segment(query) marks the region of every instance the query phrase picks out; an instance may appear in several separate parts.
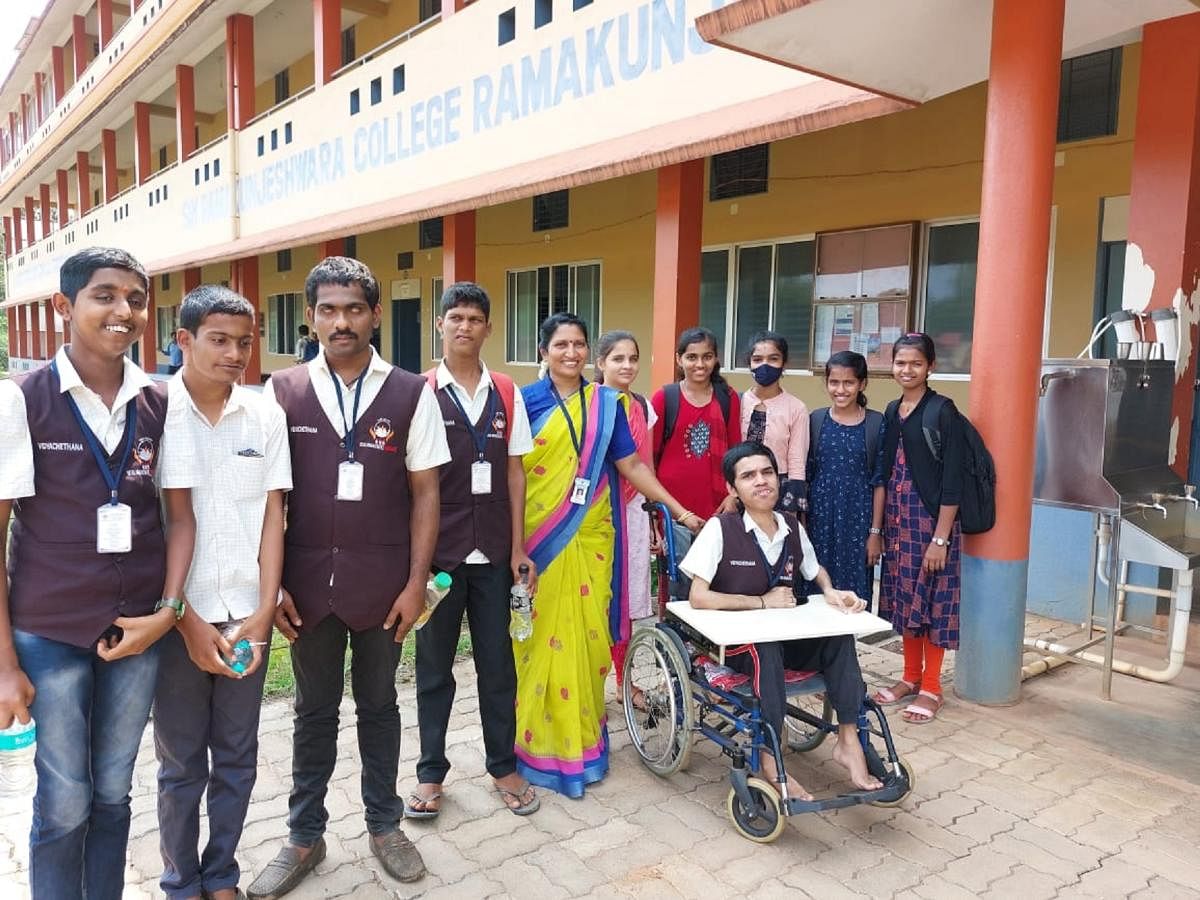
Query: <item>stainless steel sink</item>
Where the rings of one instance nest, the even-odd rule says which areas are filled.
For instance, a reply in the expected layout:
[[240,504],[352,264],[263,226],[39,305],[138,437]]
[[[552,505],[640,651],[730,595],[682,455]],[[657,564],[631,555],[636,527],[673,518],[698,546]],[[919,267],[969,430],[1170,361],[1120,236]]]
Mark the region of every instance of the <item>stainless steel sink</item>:
[[1128,561],[1148,564],[1176,570],[1186,570],[1200,567],[1200,513],[1188,502],[1167,500],[1163,504],[1168,512],[1165,518],[1160,511],[1134,507],[1123,509],[1119,545],[1120,557]]

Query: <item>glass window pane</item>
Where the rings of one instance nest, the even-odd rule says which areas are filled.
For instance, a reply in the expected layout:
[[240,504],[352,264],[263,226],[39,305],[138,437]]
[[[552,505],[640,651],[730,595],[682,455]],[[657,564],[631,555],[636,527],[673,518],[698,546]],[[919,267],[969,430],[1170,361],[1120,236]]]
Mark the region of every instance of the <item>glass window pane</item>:
[[771,290],[773,245],[738,248],[737,280],[735,300],[735,341],[731,350],[734,366],[745,365],[745,356],[749,348],[749,341],[753,334],[768,327]]
[[589,264],[574,267],[575,291],[575,311],[587,324],[590,338],[594,342],[601,332],[600,311],[600,264]]
[[569,281],[570,267],[566,265],[557,265],[552,267],[551,271],[552,313],[567,312],[570,308],[569,287]]
[[815,244],[812,240],[776,245],[776,259],[774,313],[774,330],[781,333],[789,342],[789,368],[811,368],[811,323],[814,276]]
[[930,228],[925,299],[925,330],[934,339],[938,360],[938,370],[944,373],[966,373],[970,370],[979,225],[974,222]]
[[527,270],[516,273],[517,317],[516,350],[514,361],[527,362],[536,362],[538,358],[537,349],[537,339],[538,327],[541,321],[538,308],[540,304],[539,289],[539,270]]
[[550,267],[543,267],[536,270],[537,323],[540,325],[552,312],[550,304]]
[[712,331],[717,337],[719,346],[725,347],[727,303],[729,284],[729,260],[730,254],[728,250],[716,250],[702,253],[701,264],[700,311],[700,325]]

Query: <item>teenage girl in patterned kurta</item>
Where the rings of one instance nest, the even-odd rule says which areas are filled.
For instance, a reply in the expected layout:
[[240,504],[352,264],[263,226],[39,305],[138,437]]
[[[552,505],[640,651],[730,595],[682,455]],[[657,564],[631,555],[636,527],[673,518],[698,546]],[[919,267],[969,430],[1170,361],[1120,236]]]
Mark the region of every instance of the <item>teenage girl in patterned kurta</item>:
[[933,392],[926,383],[936,361],[933,340],[924,334],[908,334],[894,344],[893,375],[903,390],[900,401],[889,406],[885,419],[883,476],[886,480],[884,530],[885,554],[880,595],[880,616],[891,619],[894,628],[902,634],[905,664],[902,680],[876,694],[877,703],[896,703],[912,698],[901,714],[908,723],[924,724],[934,720],[943,703],[940,678],[945,649],[957,649],[959,634],[960,564],[961,535],[957,520],[961,483],[962,434],[954,404],[947,402],[937,425],[942,444],[942,461],[938,460],[927,446],[922,430],[924,406]]

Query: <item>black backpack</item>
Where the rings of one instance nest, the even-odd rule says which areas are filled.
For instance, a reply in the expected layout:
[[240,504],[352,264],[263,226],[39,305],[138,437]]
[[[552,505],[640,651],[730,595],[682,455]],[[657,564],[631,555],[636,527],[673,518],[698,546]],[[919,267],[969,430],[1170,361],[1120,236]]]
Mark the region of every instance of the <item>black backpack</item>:
[[[993,459],[978,431],[966,416],[954,409],[962,428],[966,446],[963,461],[961,497],[958,514],[962,533],[977,534],[989,531],[995,525],[995,495],[996,473]],[[929,399],[923,411],[921,425],[926,444],[936,461],[942,463],[942,440],[938,425],[942,409],[950,402],[948,398],[934,394]],[[888,415],[898,417],[898,399],[889,405]]]
[[[660,461],[668,441],[672,435],[678,418],[681,399],[681,387],[676,381],[664,386],[664,405],[662,439],[655,457],[656,466]],[[713,385],[713,392],[721,412],[722,418],[728,433],[732,391],[725,381],[716,381]]]
[[[866,431],[865,439],[866,449],[866,468],[868,473],[872,472],[882,430],[884,419],[883,415],[876,411],[867,409],[865,413],[864,423]],[[811,411],[809,418],[810,435],[809,450],[811,460],[819,444],[819,438],[822,427],[825,421],[829,416],[829,407],[821,407]],[[812,475],[811,471],[808,475],[811,481]]]

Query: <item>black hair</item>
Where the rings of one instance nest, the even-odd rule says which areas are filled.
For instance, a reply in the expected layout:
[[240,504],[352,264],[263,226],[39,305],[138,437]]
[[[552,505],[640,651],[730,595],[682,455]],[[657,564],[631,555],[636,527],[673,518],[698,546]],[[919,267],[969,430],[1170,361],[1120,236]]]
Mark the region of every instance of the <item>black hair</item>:
[[756,346],[764,341],[774,343],[782,356],[785,368],[789,358],[789,347],[786,338],[780,333],[769,330],[760,330],[750,337],[746,357],[748,366]]
[[441,316],[446,315],[450,310],[459,306],[471,306],[479,308],[483,313],[486,321],[490,321],[490,315],[491,301],[486,291],[478,284],[468,281],[454,282],[446,288],[441,298],[440,305]]
[[931,337],[925,333],[914,332],[905,334],[893,343],[893,359],[898,350],[905,347],[915,348],[924,356],[928,364],[933,365],[936,360],[935,346]]
[[307,336],[309,333],[309,329],[306,324],[302,324],[298,326],[298,333],[302,336]]
[[772,451],[761,442],[753,441],[744,441],[733,446],[725,454],[722,459],[722,470],[726,483],[731,486],[735,485],[736,475],[736,466],[742,460],[755,456],[764,456],[768,459],[777,476],[779,471],[777,460]]
[[346,287],[357,285],[362,291],[366,302],[373,311],[378,305],[380,296],[379,283],[369,268],[361,262],[352,258],[341,256],[330,256],[322,260],[309,272],[304,285],[307,305],[312,309],[316,305],[318,288],[323,285],[335,285]]
[[556,331],[562,326],[576,326],[581,330],[584,336],[585,342],[589,341],[587,325],[583,319],[573,313],[561,312],[550,316],[542,322],[539,331],[539,350],[546,351]]
[[706,343],[710,345],[717,357],[710,379],[713,384],[723,384],[725,380],[720,374],[720,352],[716,335],[710,330],[704,327],[698,326],[684,330],[678,338],[676,348],[675,376],[676,380],[683,380],[683,369],[678,362],[678,357],[683,355],[689,345],[697,343]]
[[633,342],[640,357],[640,347],[636,338],[631,332],[623,330],[611,330],[598,337],[594,355],[595,365],[595,379],[597,383],[603,383],[603,376],[598,362],[606,357],[620,341],[628,340]]
[[[869,379],[869,371],[866,359],[862,354],[849,350],[839,351],[830,356],[825,365],[825,375],[827,382],[831,375],[831,370],[835,367],[847,368],[853,371],[857,380],[864,382]],[[867,407],[868,403],[865,392],[860,389],[857,395],[856,402],[861,407]]]
[[254,317],[254,308],[249,301],[228,287],[215,284],[203,284],[188,292],[182,299],[179,310],[178,327],[188,330],[194,336],[207,317],[221,314],[248,317],[253,323]]
[[149,290],[149,283],[147,274],[141,263],[128,252],[117,248],[93,247],[78,251],[65,260],[59,271],[60,291],[73,305],[78,294],[90,281],[96,271],[105,268],[121,269],[133,273],[141,280],[144,292]]

